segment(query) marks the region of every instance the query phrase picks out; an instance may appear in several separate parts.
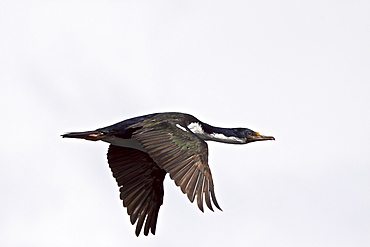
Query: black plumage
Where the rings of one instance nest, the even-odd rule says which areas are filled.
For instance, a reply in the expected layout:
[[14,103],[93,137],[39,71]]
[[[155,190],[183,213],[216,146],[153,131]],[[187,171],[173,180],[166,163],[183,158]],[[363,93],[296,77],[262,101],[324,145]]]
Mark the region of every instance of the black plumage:
[[208,165],[208,147],[205,140],[210,140],[228,143],[243,144],[256,141],[269,140],[275,140],[270,136],[263,136],[258,133],[246,128],[219,128],[204,123],[189,114],[179,113],[157,113],[129,119],[110,126],[92,131],[67,133],[61,136],[69,138],[78,138],[95,141],[100,140],[110,143],[107,155],[109,165],[120,189],[120,196],[129,215],[131,223],[136,225],[136,235],[138,236],[144,225],[144,235],[148,235],[149,231],[155,234],[159,209],[163,202],[163,181],[167,172],[188,198],[192,202],[196,199],[199,209],[203,211],[203,200],[205,200],[207,207],[213,211],[212,204],[221,210],[215,195],[211,171]]

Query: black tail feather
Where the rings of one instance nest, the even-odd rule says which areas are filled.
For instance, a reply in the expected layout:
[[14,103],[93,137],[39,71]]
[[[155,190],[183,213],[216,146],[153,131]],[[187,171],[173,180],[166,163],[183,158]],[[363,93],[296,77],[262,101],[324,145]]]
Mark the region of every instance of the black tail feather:
[[87,131],[83,132],[71,132],[61,135],[64,138],[76,138],[89,140],[93,141],[97,141],[103,139],[106,135],[102,133],[99,131]]

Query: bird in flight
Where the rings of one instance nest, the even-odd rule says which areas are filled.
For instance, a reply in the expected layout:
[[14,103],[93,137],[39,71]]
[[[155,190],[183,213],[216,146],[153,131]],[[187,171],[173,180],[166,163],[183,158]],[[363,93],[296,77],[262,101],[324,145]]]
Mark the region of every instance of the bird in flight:
[[66,133],[61,136],[67,138],[76,138],[94,141],[99,140],[110,143],[107,155],[109,165],[120,189],[120,197],[130,217],[131,224],[137,224],[135,233],[138,237],[144,225],[144,235],[148,236],[149,230],[154,235],[156,230],[156,226],[159,209],[163,202],[164,190],[162,185],[167,172],[169,175],[187,196],[192,203],[195,199],[199,208],[203,213],[203,199],[209,209],[213,211],[212,202],[215,207],[221,210],[215,195],[212,175],[208,163],[208,147],[205,141],[214,141],[235,144],[245,144],[256,141],[275,140],[273,136],[264,136],[247,128],[225,128],[215,127],[200,121],[193,116],[185,113],[167,112],[169,113],[157,113],[131,118],[109,126],[91,131]]

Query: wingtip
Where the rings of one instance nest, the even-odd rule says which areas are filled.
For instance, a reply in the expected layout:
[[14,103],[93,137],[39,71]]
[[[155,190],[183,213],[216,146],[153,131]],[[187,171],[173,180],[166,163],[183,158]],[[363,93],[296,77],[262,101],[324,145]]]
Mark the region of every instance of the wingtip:
[[223,211],[219,205],[216,200],[213,200],[214,205],[221,211]]
[[214,212],[214,210],[212,206],[209,206],[207,205],[209,209],[213,212]]

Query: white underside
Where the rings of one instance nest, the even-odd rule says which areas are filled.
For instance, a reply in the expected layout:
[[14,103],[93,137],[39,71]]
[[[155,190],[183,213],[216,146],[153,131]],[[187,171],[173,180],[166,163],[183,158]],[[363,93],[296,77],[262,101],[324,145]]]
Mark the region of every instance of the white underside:
[[139,142],[133,139],[125,139],[114,137],[107,137],[103,139],[102,140],[102,141],[107,142],[114,145],[123,147],[132,148],[145,152],[147,152],[141,145]]

